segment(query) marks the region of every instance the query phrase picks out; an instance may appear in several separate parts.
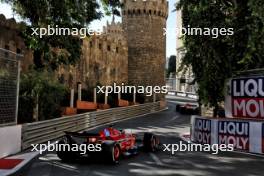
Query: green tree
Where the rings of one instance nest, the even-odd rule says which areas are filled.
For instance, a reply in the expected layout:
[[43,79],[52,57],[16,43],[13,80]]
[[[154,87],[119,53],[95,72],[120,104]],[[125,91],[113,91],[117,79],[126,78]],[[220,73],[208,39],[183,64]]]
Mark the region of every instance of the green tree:
[[172,57],[171,55],[169,59],[168,66],[167,77],[169,77],[170,73],[175,73],[176,71],[176,56],[172,55]]
[[[49,25],[52,27],[77,28],[79,29],[87,26],[92,20],[99,19],[104,15],[100,10],[99,2],[95,0],[80,0],[76,1],[70,0],[6,0],[0,0],[11,5],[14,12],[27,22],[23,29],[22,36],[23,36],[28,47],[34,51],[34,61],[36,68],[42,68],[47,67],[55,69],[61,64],[75,64],[80,57],[81,53],[81,41],[78,37],[58,35],[46,36],[41,37],[36,35],[31,35],[33,31],[31,28],[39,28],[43,27],[45,28]],[[118,7],[121,3],[117,0],[101,0],[107,15],[111,13],[118,15]]]
[[263,33],[264,17],[263,12],[264,6],[264,2],[260,0],[241,0],[180,0],[177,5],[177,9],[182,11],[183,23],[183,27],[208,28],[234,28],[234,35],[219,36],[216,38],[212,38],[212,36],[198,35],[187,35],[183,37],[185,47],[187,52],[183,60],[182,64],[186,66],[192,66],[196,81],[200,87],[198,91],[201,103],[207,104],[214,107],[217,110],[219,103],[224,100],[224,87],[226,79],[230,77],[238,71],[264,67],[264,42]]
[[21,123],[35,121],[44,120],[59,117],[61,116],[61,110],[60,106],[66,95],[69,91],[67,89],[64,85],[59,83],[57,79],[55,79],[55,75],[51,73],[46,71],[40,72],[34,70],[30,70],[30,71],[26,73],[21,75],[20,90],[19,110],[19,114],[18,121]]

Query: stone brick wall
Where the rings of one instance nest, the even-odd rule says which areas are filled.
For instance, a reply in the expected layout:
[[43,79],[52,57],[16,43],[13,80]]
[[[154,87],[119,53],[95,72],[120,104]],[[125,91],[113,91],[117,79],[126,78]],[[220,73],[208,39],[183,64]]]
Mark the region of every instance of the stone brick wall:
[[28,49],[26,47],[24,43],[24,40],[19,36],[21,24],[18,23],[14,20],[16,19],[6,19],[4,15],[0,14],[0,48],[6,49],[11,51],[15,53],[21,54],[25,57],[20,58],[21,60],[21,67],[22,71],[26,71],[27,70],[29,66],[33,64],[33,57],[32,52]]
[[[136,0],[138,1],[130,0],[123,0],[124,5],[122,9],[122,13],[123,27],[127,39],[128,47],[128,80],[129,84],[133,85],[154,86],[161,86],[165,85],[165,76],[164,69],[165,71],[166,49],[166,36],[163,35],[164,30],[162,29],[166,27],[166,22],[168,14],[168,2],[165,0]],[[163,96],[162,95],[158,95],[157,98],[162,100]]]
[[107,24],[103,35],[97,36],[93,36],[87,40],[84,40],[83,55],[83,61],[86,63],[81,66],[87,66],[86,68],[82,68],[83,72],[87,74],[86,76],[88,85],[93,86],[97,83],[104,85],[111,85],[115,82],[120,85],[122,82],[127,83],[127,76],[128,72],[127,63],[128,60],[127,43],[120,23],[116,23],[112,22],[111,24]]
[[127,44],[121,24],[113,22],[110,24],[108,23],[104,30],[102,35],[95,36],[91,36],[83,40],[82,51],[82,56],[79,62],[76,66],[61,66],[59,70],[59,75],[64,77],[64,82],[68,84],[70,88],[71,87],[76,87],[77,83],[80,82],[83,84],[83,87],[94,87],[98,84],[105,85],[112,85],[114,82],[118,84],[127,83],[128,75],[128,70],[127,65],[128,57]]

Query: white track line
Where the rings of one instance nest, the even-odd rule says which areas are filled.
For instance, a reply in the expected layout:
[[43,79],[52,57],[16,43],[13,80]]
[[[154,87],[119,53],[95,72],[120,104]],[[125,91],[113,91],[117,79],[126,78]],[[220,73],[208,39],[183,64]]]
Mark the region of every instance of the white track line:
[[150,153],[151,158],[156,162],[156,164],[161,166],[164,165],[161,161],[154,153]]

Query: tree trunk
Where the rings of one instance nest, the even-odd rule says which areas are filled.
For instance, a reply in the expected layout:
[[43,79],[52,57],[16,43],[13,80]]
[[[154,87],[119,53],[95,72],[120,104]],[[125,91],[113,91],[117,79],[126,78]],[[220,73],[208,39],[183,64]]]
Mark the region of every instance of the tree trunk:
[[218,104],[214,106],[213,115],[213,117],[217,117],[219,108]]
[[36,98],[36,102],[35,106],[33,110],[33,117],[34,121],[39,121],[39,95],[37,94]]

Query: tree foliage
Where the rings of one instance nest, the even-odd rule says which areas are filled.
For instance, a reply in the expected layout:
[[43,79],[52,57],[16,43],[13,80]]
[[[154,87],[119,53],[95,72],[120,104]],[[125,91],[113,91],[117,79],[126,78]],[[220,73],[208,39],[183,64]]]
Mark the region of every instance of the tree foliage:
[[[80,0],[76,1],[70,0],[6,0],[0,0],[11,5],[14,12],[27,22],[22,34],[28,47],[34,51],[34,62],[37,68],[49,67],[55,69],[61,64],[73,64],[80,58],[81,52],[81,42],[79,37],[58,35],[46,36],[41,37],[32,34],[32,27],[37,28],[47,28],[48,24],[52,27],[65,28],[77,28],[79,29],[85,27],[92,21],[96,19],[100,19],[103,15],[103,13],[100,9],[99,1],[93,0]],[[114,13],[112,14],[118,15],[118,7],[120,4],[118,0],[101,0],[102,3],[105,10],[107,10],[107,14]]]
[[[38,120],[43,120],[55,118],[61,116],[61,104],[64,98],[69,91],[64,85],[60,84],[53,74],[46,71],[42,72],[31,70],[26,73],[21,75],[20,89],[19,110],[19,114],[18,119],[19,123],[32,122],[34,113],[38,113]],[[35,105],[38,105],[38,111],[34,112]]]
[[244,70],[264,67],[264,32],[263,28],[264,22],[264,1],[260,0],[180,0],[177,5],[177,9],[182,11],[183,23],[183,27],[187,28],[189,24],[190,27],[211,28],[234,28],[234,35],[219,36],[218,38],[212,38],[211,36],[197,35],[187,35],[183,37],[185,47],[187,52],[182,63],[186,66],[192,66],[196,81],[200,87],[198,92],[202,103],[208,104],[217,108],[219,103],[224,100],[224,87],[226,79],[232,76],[235,72]]
[[169,77],[170,73],[175,73],[176,71],[176,56],[172,55],[173,56],[170,56],[168,64],[168,73],[167,71]]

